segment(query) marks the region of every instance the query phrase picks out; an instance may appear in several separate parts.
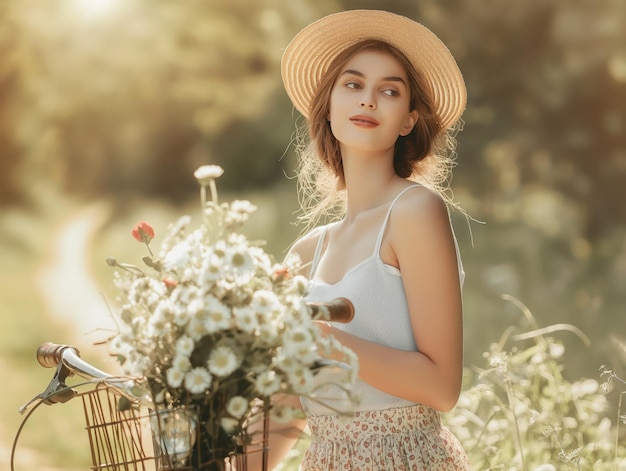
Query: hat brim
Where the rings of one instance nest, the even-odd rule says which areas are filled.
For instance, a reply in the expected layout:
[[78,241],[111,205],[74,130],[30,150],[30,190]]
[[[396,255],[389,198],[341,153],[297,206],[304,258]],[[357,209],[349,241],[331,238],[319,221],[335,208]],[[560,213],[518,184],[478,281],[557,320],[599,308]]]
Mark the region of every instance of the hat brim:
[[281,63],[281,74],[286,91],[296,109],[308,119],[311,102],[321,80],[333,60],[344,50],[354,44],[367,39],[377,39],[388,43],[402,52],[431,86],[436,109],[443,128],[447,129],[459,119],[465,109],[467,96],[464,80],[455,60],[449,50],[437,36],[424,26],[406,17],[384,11],[372,10],[351,10],[327,16],[307,26],[295,36],[284,52]]

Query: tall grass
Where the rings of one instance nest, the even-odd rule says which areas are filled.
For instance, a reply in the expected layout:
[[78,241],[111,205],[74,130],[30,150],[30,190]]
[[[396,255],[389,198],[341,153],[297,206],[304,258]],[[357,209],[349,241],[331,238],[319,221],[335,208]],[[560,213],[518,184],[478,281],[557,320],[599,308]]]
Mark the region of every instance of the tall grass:
[[513,334],[519,329],[512,325],[502,335],[499,342],[492,344],[484,355],[486,366],[467,369],[465,386],[457,406],[451,413],[443,416],[447,425],[463,444],[476,470],[554,471],[559,470],[626,470],[626,451],[621,438],[620,421],[625,421],[621,409],[621,394],[617,413],[613,415],[607,398],[608,384],[624,381],[604,366],[599,375],[609,378],[604,384],[593,378],[570,381],[563,374],[564,345],[555,335],[574,334],[588,347],[587,337],[574,326],[561,324],[540,328],[527,308],[513,297],[505,298],[518,306],[532,330],[521,334]]

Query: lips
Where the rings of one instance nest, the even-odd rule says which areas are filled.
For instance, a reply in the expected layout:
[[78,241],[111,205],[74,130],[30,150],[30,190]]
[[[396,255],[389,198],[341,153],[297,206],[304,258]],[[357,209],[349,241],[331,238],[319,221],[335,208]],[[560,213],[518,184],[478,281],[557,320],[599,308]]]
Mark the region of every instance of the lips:
[[371,127],[376,126],[380,123],[377,120],[370,116],[366,115],[355,115],[350,117],[350,121],[357,125]]

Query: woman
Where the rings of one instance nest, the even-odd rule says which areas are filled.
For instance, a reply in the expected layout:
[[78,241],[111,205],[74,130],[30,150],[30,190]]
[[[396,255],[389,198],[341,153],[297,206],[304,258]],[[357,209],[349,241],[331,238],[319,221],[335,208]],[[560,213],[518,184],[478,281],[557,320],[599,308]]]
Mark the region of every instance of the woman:
[[[301,157],[300,182],[304,195],[316,203],[306,207],[305,219],[311,224],[339,203],[341,219],[313,230],[296,242],[291,251],[299,256],[311,281],[309,301],[326,301],[342,296],[353,301],[356,317],[348,324],[321,323],[319,327],[356,353],[360,361],[358,389],[362,399],[353,418],[341,418],[314,401],[302,400],[312,441],[302,464],[302,470],[463,470],[471,468],[461,445],[440,422],[439,412],[453,408],[460,394],[462,374],[462,270],[443,192],[451,165],[451,131],[465,108],[466,92],[463,79],[450,52],[431,31],[407,18],[381,11],[356,10],[330,15],[308,26],[293,39],[282,57],[283,84],[295,107],[309,122],[310,144]],[[291,442],[271,439],[270,454],[278,457]]]

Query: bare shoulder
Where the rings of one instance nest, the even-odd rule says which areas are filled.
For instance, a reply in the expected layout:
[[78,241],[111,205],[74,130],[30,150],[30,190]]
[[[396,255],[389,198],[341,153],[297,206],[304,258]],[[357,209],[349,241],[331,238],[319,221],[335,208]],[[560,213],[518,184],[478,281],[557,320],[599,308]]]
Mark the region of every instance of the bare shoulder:
[[398,200],[395,205],[391,214],[392,224],[409,225],[443,222],[448,226],[449,215],[447,206],[443,198],[436,192],[426,187],[420,186],[416,186],[405,192]]
[[396,257],[407,251],[413,253],[426,251],[432,254],[441,250],[448,252],[454,245],[448,209],[445,201],[437,192],[425,187],[415,187],[405,192],[397,201],[391,213],[388,227],[389,239]]
[[289,251],[289,255],[297,255],[301,260],[303,271],[303,275],[308,276],[310,265],[313,259],[318,242],[325,226],[321,226],[313,229],[295,241]]
[[460,284],[458,258],[447,205],[445,201],[439,194],[425,187],[417,187],[406,192],[398,199],[391,212],[388,228],[388,241],[386,258],[400,268],[405,284],[421,288],[420,292],[439,293],[443,297],[457,293]]

